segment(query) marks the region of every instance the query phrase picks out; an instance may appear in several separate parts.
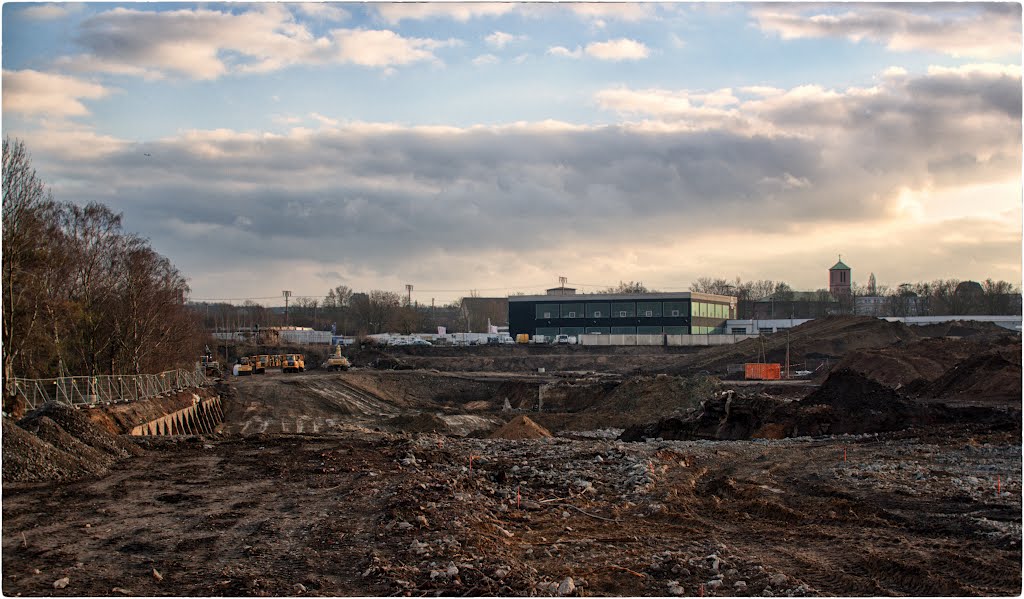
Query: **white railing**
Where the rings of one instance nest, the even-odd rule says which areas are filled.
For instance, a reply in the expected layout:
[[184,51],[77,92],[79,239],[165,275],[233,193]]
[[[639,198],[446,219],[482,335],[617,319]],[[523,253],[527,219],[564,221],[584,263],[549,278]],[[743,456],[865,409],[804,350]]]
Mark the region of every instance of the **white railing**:
[[32,379],[14,378],[15,393],[24,398],[29,409],[37,408],[47,401],[54,401],[74,406],[90,406],[146,399],[181,390],[206,385],[209,381],[202,370],[191,371],[182,369],[167,371],[157,374],[80,376],[49,379]]

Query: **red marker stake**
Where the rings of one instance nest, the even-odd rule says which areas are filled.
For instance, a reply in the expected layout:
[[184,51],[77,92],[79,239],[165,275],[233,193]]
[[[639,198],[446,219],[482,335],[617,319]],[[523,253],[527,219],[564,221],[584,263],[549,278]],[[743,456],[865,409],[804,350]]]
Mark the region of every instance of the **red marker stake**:
[[474,456],[471,455],[469,458],[469,473],[472,474],[472,468],[473,460]]
[[997,496],[1001,495],[1001,475],[997,475]]
[[844,446],[844,452],[843,459],[844,463],[847,462],[847,450]]
[[520,485],[517,485],[517,509],[519,509],[520,505],[521,494],[520,493]]

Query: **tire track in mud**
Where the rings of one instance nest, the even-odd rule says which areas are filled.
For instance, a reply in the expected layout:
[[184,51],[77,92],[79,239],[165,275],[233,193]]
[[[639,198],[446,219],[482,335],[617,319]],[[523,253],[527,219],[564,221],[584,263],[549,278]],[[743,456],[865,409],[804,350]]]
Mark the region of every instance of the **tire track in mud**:
[[229,400],[232,404],[227,411],[223,431],[229,434],[253,435],[274,434],[323,434],[335,431],[344,424],[368,425],[401,413],[400,409],[384,397],[351,385],[340,377],[307,377],[301,376],[238,383],[239,395]]

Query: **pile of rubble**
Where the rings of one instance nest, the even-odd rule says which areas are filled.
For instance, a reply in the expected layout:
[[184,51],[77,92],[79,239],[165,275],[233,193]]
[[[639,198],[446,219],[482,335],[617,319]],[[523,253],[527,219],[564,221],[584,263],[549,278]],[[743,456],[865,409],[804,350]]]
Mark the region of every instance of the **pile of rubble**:
[[142,450],[130,441],[113,433],[94,422],[82,411],[58,403],[48,403],[30,412],[16,424],[8,418],[3,418],[3,482],[27,482],[73,480],[88,476],[102,476],[115,461],[140,454]]
[[[387,581],[397,594],[523,595],[559,596],[615,593],[616,583],[633,593],[639,580],[649,595],[748,594],[795,596],[815,594],[814,588],[732,553],[725,545],[697,539],[683,545],[646,551],[639,566],[624,553],[616,565],[610,546],[631,520],[665,517],[669,512],[663,501],[666,471],[690,464],[675,451],[615,442],[580,443],[549,436],[539,440],[460,440],[456,455],[449,453],[446,438],[430,435],[418,435],[395,446],[395,461],[407,472],[386,511],[389,515],[378,524],[390,535],[400,538],[395,552],[373,551],[362,577]],[[462,464],[454,455],[467,456]]]

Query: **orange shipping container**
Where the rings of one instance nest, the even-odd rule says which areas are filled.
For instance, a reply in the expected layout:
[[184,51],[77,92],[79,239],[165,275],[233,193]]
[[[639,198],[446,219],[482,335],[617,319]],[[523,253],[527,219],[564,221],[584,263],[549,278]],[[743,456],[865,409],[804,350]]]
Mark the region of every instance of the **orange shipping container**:
[[781,377],[781,368],[779,363],[747,363],[745,366],[745,379],[750,380],[779,380]]

